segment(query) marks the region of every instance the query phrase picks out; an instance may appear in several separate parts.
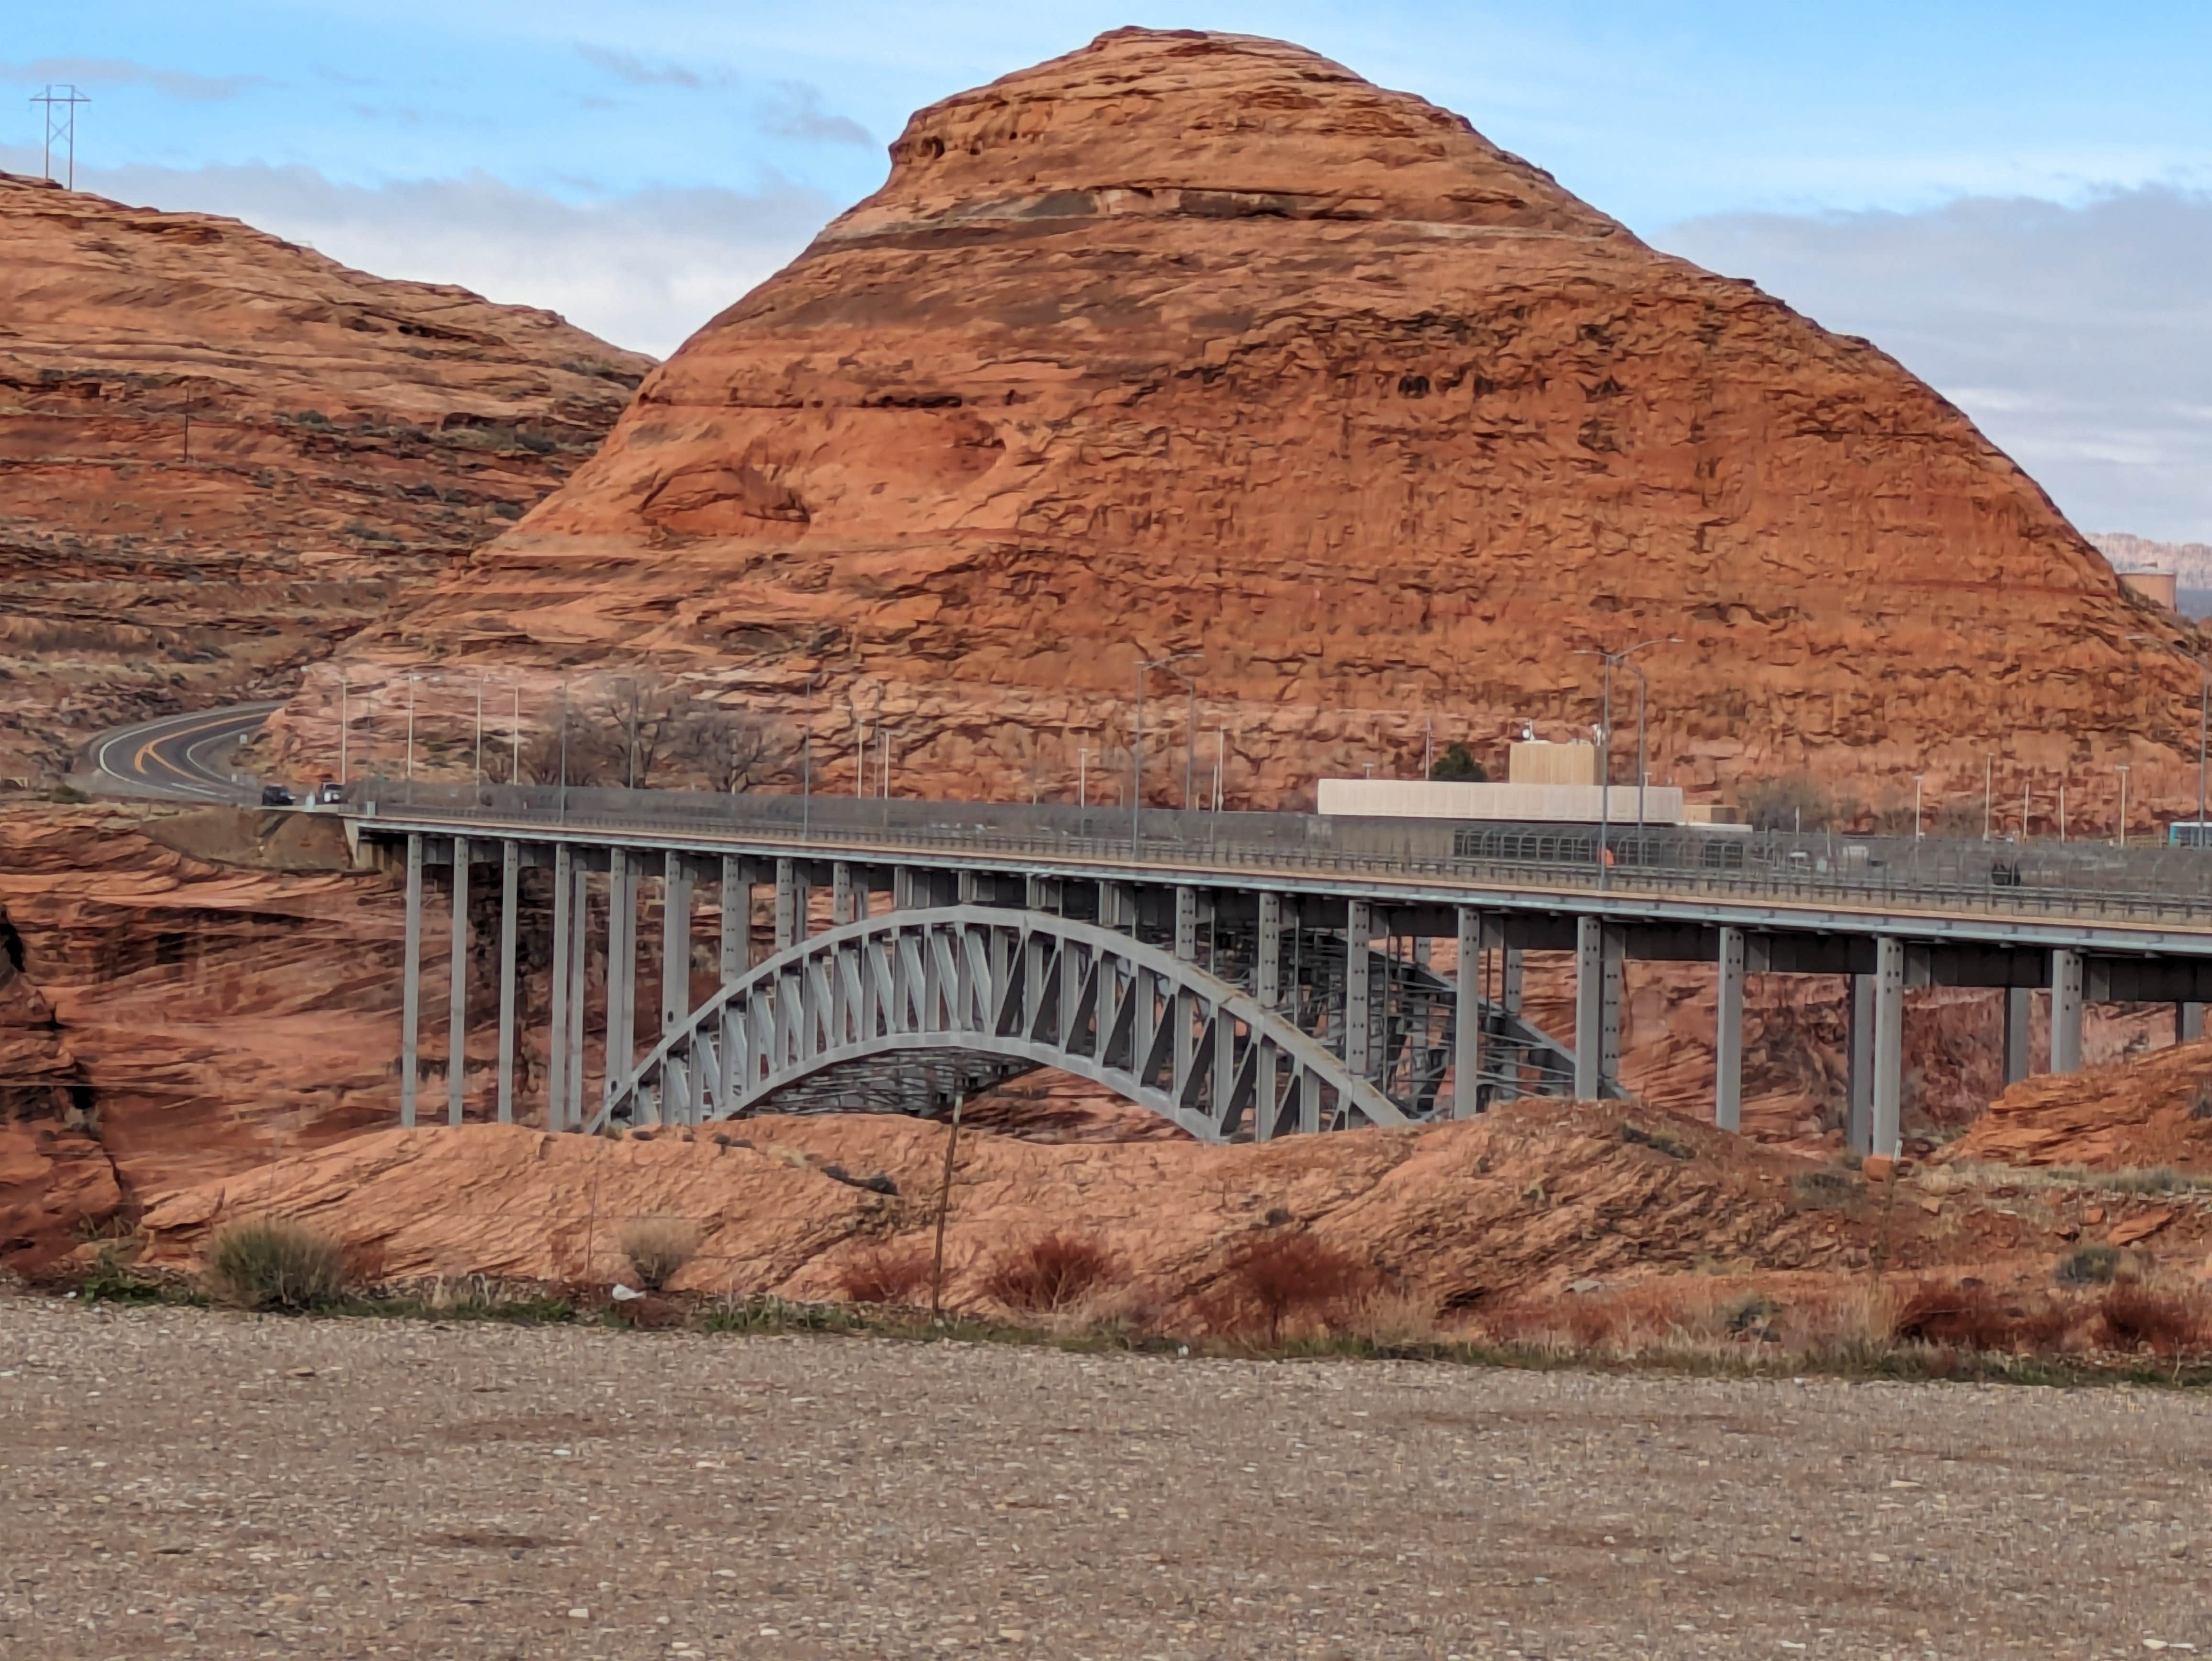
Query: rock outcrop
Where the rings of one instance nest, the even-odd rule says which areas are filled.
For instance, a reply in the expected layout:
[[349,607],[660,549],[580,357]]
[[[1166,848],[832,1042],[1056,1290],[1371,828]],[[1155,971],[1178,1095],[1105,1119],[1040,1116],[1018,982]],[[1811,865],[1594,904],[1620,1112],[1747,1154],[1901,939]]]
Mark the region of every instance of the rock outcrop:
[[40,180],[0,173],[0,782],[62,770],[70,748],[104,725],[276,688],[398,596],[425,586],[538,501],[597,447],[651,360],[615,349],[546,312],[494,304],[455,286],[380,280],[228,219],[132,208]]
[[1941,1156],[1948,1161],[1982,1161],[2021,1166],[2078,1166],[2105,1171],[2166,1168],[2200,1177],[2212,1175],[2212,1041],[2198,1040],[2087,1068],[2075,1074],[2033,1076],[2007,1089]]
[[[1522,721],[1584,731],[1599,712],[1594,649],[1661,640],[1648,654],[1654,774],[1705,791],[1804,767],[1848,782],[1867,806],[1981,786],[1985,751],[2000,754],[1999,795],[2033,782],[2042,814],[2066,778],[2077,824],[2099,812],[2128,760],[2139,805],[2181,790],[2194,760],[2197,672],[2175,652],[2184,625],[2124,593],[2106,561],[1960,412],[1869,342],[1832,334],[1757,289],[1661,253],[1451,113],[1278,41],[1132,29],[919,112],[892,149],[890,179],[655,370],[599,456],[443,588],[356,642],[356,684],[434,660],[522,673],[532,721],[644,664],[793,726],[812,708],[817,788],[852,789],[860,754],[895,792],[1070,797],[1084,748],[1101,800],[1126,789],[1130,706],[1139,659],[1194,653],[1200,782],[1220,749],[1231,805],[1299,804],[1320,774],[1415,770],[1428,733],[1492,753]],[[283,731],[302,757],[333,750],[334,677],[318,673],[290,708]],[[1181,688],[1161,676],[1153,732],[1176,762],[1188,736]],[[1147,778],[1148,800],[1181,797],[1182,765]]]

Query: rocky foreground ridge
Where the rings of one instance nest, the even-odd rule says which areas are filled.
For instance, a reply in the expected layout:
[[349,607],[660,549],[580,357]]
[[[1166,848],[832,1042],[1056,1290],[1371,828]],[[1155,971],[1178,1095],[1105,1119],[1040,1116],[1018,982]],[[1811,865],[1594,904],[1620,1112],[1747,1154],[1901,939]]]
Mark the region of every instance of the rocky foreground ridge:
[[494,304],[458,287],[375,278],[229,219],[131,207],[36,179],[0,173],[0,782],[64,770],[70,749],[101,727],[133,717],[215,704],[273,687],[410,588],[423,587],[539,500],[597,446],[652,361],[617,350],[544,311]]
[[[362,638],[348,655],[356,681],[434,660],[525,673],[535,719],[641,660],[792,726],[816,677],[817,788],[879,788],[886,745],[894,791],[1072,795],[1083,747],[1108,800],[1125,775],[1129,704],[1139,658],[1194,653],[1203,776],[1220,727],[1231,805],[1297,804],[1323,772],[1413,772],[1430,730],[1491,752],[1526,719],[1556,733],[1597,715],[1595,648],[1674,638],[1648,653],[1656,775],[1705,789],[1809,766],[1869,804],[1981,787],[1984,752],[1998,753],[2000,793],[2070,779],[2073,812],[2094,815],[2130,760],[2139,803],[2184,787],[2175,745],[2194,756],[2196,673],[2175,652],[2185,626],[2124,593],[2103,557],[1963,415],[1871,344],[1832,333],[1759,289],[1659,252],[1453,114],[1289,45],[1249,37],[1129,30],[917,113],[892,149],[890,179],[651,374],[601,453],[465,571]],[[283,727],[297,756],[334,750],[335,678],[313,674]],[[1167,744],[1182,745],[1181,688],[1159,678]],[[1182,768],[1161,768],[1151,799],[1178,799]]]

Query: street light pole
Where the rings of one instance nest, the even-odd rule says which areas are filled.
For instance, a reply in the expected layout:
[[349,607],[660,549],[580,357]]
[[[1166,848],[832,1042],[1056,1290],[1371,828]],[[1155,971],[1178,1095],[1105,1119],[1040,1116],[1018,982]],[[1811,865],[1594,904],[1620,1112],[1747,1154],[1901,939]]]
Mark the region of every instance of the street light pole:
[[[1587,648],[1576,654],[1600,656],[1603,667],[1601,722],[1597,730],[1601,818],[1597,850],[1598,885],[1601,890],[1609,886],[1608,861],[1611,716],[1610,707],[1613,670],[1637,654],[1662,643],[1680,643],[1680,636],[1653,638],[1617,652]],[[1638,823],[1640,834],[1644,818],[1643,781],[1645,767],[1643,702],[1640,696],[1638,726]],[[1640,686],[1643,679],[1640,670],[1631,669],[1638,674]]]
[[1646,763],[1646,709],[1648,697],[1648,680],[1639,666],[1627,665],[1628,671],[1636,676],[1638,684],[1638,810],[1637,824],[1639,855],[1645,830],[1647,767]]
[[1142,803],[1143,721],[1146,674],[1152,669],[1170,667],[1199,654],[1188,652],[1170,654],[1159,660],[1139,660],[1136,672],[1136,699],[1132,738],[1133,785],[1131,807],[1131,856],[1133,861],[1139,856]]
[[806,687],[806,698],[802,751],[802,838],[811,832],[811,750],[815,691],[823,677],[823,672],[818,671],[810,676]]
[[486,678],[480,671],[477,692],[474,739],[476,785],[481,789],[483,781],[483,705]]
[[2127,790],[2130,765],[2121,764],[2117,767],[2120,780],[2118,831],[2114,845],[2125,848],[2127,833]]
[[1925,774],[1915,775],[1915,824],[1914,839],[1917,843],[1923,837],[1923,816],[1922,812],[1923,790]]
[[514,699],[513,710],[511,769],[510,785],[519,785],[520,780],[520,683],[518,679],[512,684]]
[[1985,843],[1990,839],[1993,799],[1993,754],[1985,754],[1985,785],[1984,824],[1983,839]]
[[343,785],[350,780],[348,764],[348,745],[349,720],[348,678],[345,671],[341,669],[338,675],[341,692],[341,708],[338,738],[339,766],[338,774],[340,785]]
[[404,769],[404,778],[411,783],[416,709],[416,688],[419,677],[410,673],[407,678],[409,688],[409,694]]

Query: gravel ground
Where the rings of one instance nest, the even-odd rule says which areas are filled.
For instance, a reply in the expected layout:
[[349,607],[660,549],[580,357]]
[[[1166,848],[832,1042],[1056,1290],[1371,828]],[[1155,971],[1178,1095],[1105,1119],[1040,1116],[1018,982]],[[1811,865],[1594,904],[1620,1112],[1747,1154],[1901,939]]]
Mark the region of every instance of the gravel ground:
[[41,1659],[158,1654],[561,1657],[909,1655],[970,1650],[1091,1657],[2088,1656],[2212,1647],[2212,1402],[2162,1391],[1707,1380],[1367,1362],[1242,1363],[826,1337],[753,1337],[355,1319],[306,1321],[0,1297],[0,1656]]

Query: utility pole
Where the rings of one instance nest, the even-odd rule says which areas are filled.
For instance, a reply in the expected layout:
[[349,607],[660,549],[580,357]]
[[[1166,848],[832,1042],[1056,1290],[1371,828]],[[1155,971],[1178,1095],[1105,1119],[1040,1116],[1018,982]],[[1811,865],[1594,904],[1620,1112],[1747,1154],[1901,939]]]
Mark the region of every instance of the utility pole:
[[44,131],[44,176],[52,182],[52,154],[57,137],[63,141],[66,155],[66,188],[74,191],[74,139],[76,106],[91,102],[88,97],[81,94],[74,84],[47,84],[41,94],[33,95],[28,101],[45,106]]

